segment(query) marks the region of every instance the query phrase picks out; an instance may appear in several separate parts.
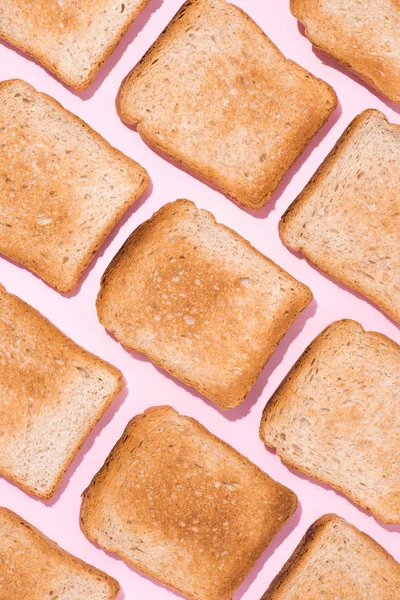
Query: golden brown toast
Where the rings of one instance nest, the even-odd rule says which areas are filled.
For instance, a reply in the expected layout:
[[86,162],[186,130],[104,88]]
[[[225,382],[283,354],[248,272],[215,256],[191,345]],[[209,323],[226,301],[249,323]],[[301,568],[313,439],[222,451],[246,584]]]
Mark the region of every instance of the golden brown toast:
[[84,533],[105,550],[116,553],[131,565],[194,600],[231,600],[233,593],[249,573],[257,559],[294,511],[297,504],[296,496],[289,490],[269,477],[242,455],[212,434],[195,420],[178,414],[173,408],[166,406],[150,409],[134,418],[128,425],[123,435],[84,494],[81,512],[81,525]]
[[124,122],[137,125],[137,130],[150,145],[224,193],[246,208],[259,209],[263,207],[286,172],[328,118],[337,105],[337,98],[331,87],[295,63],[286,59],[259,27],[240,9],[224,0],[191,0],[185,2],[174,18],[143,58],[132,70],[122,84],[117,99],[117,110]]
[[0,210],[2,217],[0,223],[0,253],[30,269],[59,291],[69,292],[77,285],[85,269],[102,243],[124,213],[144,191],[148,184],[148,175],[142,167],[110,145],[86,124],[47,95],[37,92],[31,85],[19,80],[13,80],[0,83]]
[[286,331],[312,299],[310,290],[264,256],[231,229],[217,223],[210,212],[197,209],[194,202],[179,200],[165,206],[133,232],[111,263],[103,276],[97,302],[98,319],[123,345],[146,355],[154,362],[225,409],[233,408],[243,401]]

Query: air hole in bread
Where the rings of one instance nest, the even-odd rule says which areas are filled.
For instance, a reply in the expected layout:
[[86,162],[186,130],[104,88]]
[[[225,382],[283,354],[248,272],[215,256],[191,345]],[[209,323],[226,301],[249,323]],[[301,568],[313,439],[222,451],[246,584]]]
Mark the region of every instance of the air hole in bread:
[[85,377],[88,377],[88,373],[87,370],[82,367],[78,366],[76,367],[79,372]]

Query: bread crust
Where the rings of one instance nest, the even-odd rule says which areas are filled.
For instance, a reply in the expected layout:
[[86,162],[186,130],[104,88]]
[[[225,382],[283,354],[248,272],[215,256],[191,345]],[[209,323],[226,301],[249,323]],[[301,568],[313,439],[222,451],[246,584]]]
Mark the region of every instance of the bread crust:
[[[71,577],[74,571],[86,572],[93,576],[93,581],[102,581],[109,589],[108,595],[96,596],[99,600],[116,600],[120,589],[119,583],[113,578],[102,571],[70,554],[32,525],[22,519],[19,515],[8,509],[0,506],[0,522],[3,518],[16,533],[21,530],[28,534],[31,539],[33,549],[35,553],[35,557],[24,555],[20,547],[15,555],[6,556],[7,549],[1,549],[1,540],[6,533],[0,531],[0,544],[1,554],[8,565],[11,561],[18,562],[18,568],[13,577],[12,590],[8,589],[9,582],[5,579],[6,575],[2,571],[2,593],[11,593],[13,588],[25,594],[30,592],[23,589],[24,578],[30,579],[35,578],[34,568],[40,569],[40,577],[41,585],[46,579],[46,575],[52,577],[48,588],[57,585],[57,576],[49,573],[50,569],[47,563],[54,559],[58,558],[61,566],[68,570],[72,565]],[[40,548],[43,558],[43,564],[38,565],[35,561],[37,552]],[[45,596],[35,596],[35,600],[43,600],[48,597],[47,592]],[[27,573],[27,562],[30,568]],[[89,590],[88,597],[92,597]],[[54,595],[52,590],[49,595]]]
[[[163,207],[134,231],[111,262],[101,279],[101,287],[96,303],[99,320],[126,347],[145,354],[156,364],[188,385],[192,386],[224,409],[234,408],[244,400],[270,357],[289,327],[312,300],[312,293],[307,287],[293,279],[282,269],[264,256],[234,231],[216,222],[214,216],[207,211],[199,211],[191,201],[179,200]],[[230,275],[226,270],[239,251],[244,255],[241,271],[245,280],[245,268],[253,268],[251,261],[256,260],[259,265],[258,278],[263,277],[266,285],[271,285],[270,294],[275,293],[275,276],[287,290],[285,300],[281,296],[277,301],[282,308],[283,314],[276,308],[270,308],[273,312],[268,320],[262,313],[257,294],[238,311],[249,311],[249,318],[259,320],[259,326],[252,337],[253,359],[247,366],[238,356],[237,375],[227,380],[228,385],[222,388],[214,372],[216,366],[211,359],[211,351],[217,352],[219,379],[230,376],[227,370],[233,355],[223,339],[233,327],[236,333],[232,342],[239,350],[243,328],[233,306],[230,319],[226,320],[226,311],[214,290],[224,290],[228,302],[235,302],[243,288],[235,286],[238,266],[233,262]],[[183,298],[173,296],[167,312],[172,315],[190,310],[201,313],[194,316],[198,327],[197,336],[207,337],[209,349],[205,348],[200,337],[192,337],[191,328],[177,322],[177,331],[170,331],[158,312],[149,306],[160,306],[164,298],[152,280],[148,282],[149,297],[148,301],[136,291],[138,287],[133,280],[150,269],[143,258],[148,251],[152,255],[158,248],[187,258],[182,264],[187,280],[179,282],[179,291]],[[126,319],[122,314],[129,305],[130,324],[140,317],[139,313],[148,314],[146,325],[147,337],[165,326],[164,343],[145,344],[142,337],[132,337]],[[191,225],[198,219],[208,220],[200,230],[169,243],[168,227],[178,230],[186,224]],[[173,363],[166,348],[173,342],[175,335],[180,335],[182,342],[175,349],[191,363],[191,369],[184,369],[181,363]],[[204,242],[206,227],[217,236],[219,231],[226,236],[223,247],[211,254]],[[169,283],[166,271],[171,266],[162,251],[157,266],[165,280],[165,288]],[[214,329],[221,333],[217,344],[212,335],[206,326],[208,322],[214,323]],[[193,359],[192,349],[204,354],[200,367]],[[205,280],[204,286],[198,289],[190,283],[197,276]],[[209,365],[209,380],[200,374],[206,359]],[[155,318],[160,324],[155,331],[151,324]],[[211,270],[218,259],[215,274]],[[142,261],[139,269],[135,256]],[[192,244],[196,245],[196,253],[192,253]],[[171,272],[172,281],[177,275]],[[190,344],[188,352],[185,344]],[[189,334],[191,343],[186,339]],[[209,268],[203,267],[209,262]]]
[[261,600],[273,600],[275,594],[279,589],[289,573],[301,568],[302,559],[308,552],[312,551],[313,542],[324,530],[327,524],[332,520],[338,519],[337,515],[331,514],[322,516],[310,526],[293,553],[286,562],[280,571],[272,581],[268,589],[262,597]]
[[[262,209],[287,171],[337,106],[337,96],[329,85],[314,77],[295,63],[285,59],[279,50],[245,12],[221,0],[187,0],[153,45],[122,83],[116,101],[117,110],[122,120],[127,123],[137,125],[137,130],[151,147],[229,197],[241,206],[253,210]],[[184,149],[184,136],[193,134],[193,140],[198,135],[192,108],[175,114],[175,143],[171,143],[170,135],[164,135],[165,128],[162,119],[174,119],[173,111],[169,114],[170,107],[166,104],[153,123],[148,107],[144,112],[134,106],[143,94],[140,88],[140,79],[154,69],[153,65],[168,55],[169,48],[183,40],[190,29],[203,26],[208,31],[207,14],[216,10],[215,27],[218,32],[218,16],[229,10],[246,33],[241,34],[258,40],[257,44],[267,52],[275,62],[273,66],[275,80],[266,82],[262,92],[255,85],[253,93],[260,96],[260,102],[271,86],[282,87],[288,74],[296,78],[299,86],[303,86],[305,95],[309,94],[319,109],[302,117],[302,122],[287,123],[287,128],[293,127],[294,132],[291,137],[287,137],[284,123],[280,126],[266,120],[265,111],[263,127],[284,139],[285,150],[277,160],[272,149],[268,155],[269,144],[259,145],[252,125],[246,125],[246,120],[252,109],[248,107],[235,112],[235,103],[225,105],[226,118],[221,118],[215,103],[203,120],[212,123],[217,120],[219,124],[218,144],[224,146],[224,152],[228,152],[230,136],[229,122],[233,122],[235,127],[248,127],[247,138],[243,143],[235,142],[236,153],[240,151],[242,161],[253,173],[247,173],[245,181],[238,180],[237,172],[234,177],[231,172],[240,168],[235,162],[235,156],[230,154],[223,166],[217,165],[218,151],[212,160],[204,155],[200,161],[201,149],[192,154]],[[180,87],[182,76],[177,83],[165,83],[164,71],[155,71],[153,78],[163,78],[163,93],[171,93],[177,101],[185,96],[184,84],[181,92]],[[242,70],[249,76],[254,70],[254,79],[259,81],[266,78],[260,59],[263,53],[257,55],[257,59],[247,58],[246,66]],[[208,152],[214,141],[211,129],[209,133],[202,125],[204,144]],[[225,50],[222,44],[220,55],[225,72],[230,74],[232,70],[228,60],[222,57]],[[208,71],[208,89],[219,89]],[[238,65],[236,79],[247,80]],[[198,54],[194,52],[186,59],[189,64],[197,59]],[[189,134],[181,125],[181,121],[189,125]],[[232,63],[239,60],[233,55],[229,58]],[[199,47],[206,42],[201,38],[198,43]],[[209,99],[206,92],[202,92],[207,103]],[[295,100],[299,105],[301,101],[298,96]],[[242,99],[249,92],[242,92]],[[177,148],[177,137],[181,140]],[[257,152],[261,155],[258,163]],[[173,52],[170,60],[175,60]],[[220,102],[228,102],[225,97]],[[199,98],[199,107],[203,102]]]
[[[321,517],[311,525],[307,531],[291,556],[278,574],[273,580],[261,600],[274,600],[280,598],[279,590],[289,576],[296,574],[300,575],[304,565],[304,559],[315,551],[316,542],[323,539],[328,527],[334,523],[338,527],[344,527],[353,531],[358,537],[366,542],[370,548],[386,560],[393,564],[394,567],[399,567],[390,554],[374,540],[369,536],[341,518],[334,514],[328,514]],[[353,600],[352,591],[349,591],[349,600]],[[324,559],[323,555],[319,555],[321,565]],[[331,590],[333,600],[335,592],[335,590]],[[330,565],[330,570],[333,571],[334,565]],[[378,559],[378,555],[374,558]]]
[[[63,264],[58,257],[60,243],[65,245],[71,223],[62,230],[62,222],[60,226],[58,238],[45,242],[45,254],[55,254],[52,260],[42,258],[36,252],[34,247],[27,251],[26,243],[21,242],[19,235],[13,244],[9,242],[14,230],[4,228],[0,236],[0,251],[9,258],[25,266],[57,290],[63,293],[71,292],[78,284],[85,270],[102,244],[125,212],[145,191],[149,183],[149,177],[145,169],[111,145],[80,118],[68,111],[52,97],[40,92],[22,80],[10,80],[0,83],[0,101],[3,94],[15,94],[19,97],[23,93],[28,94],[32,102],[44,100],[50,106],[60,113],[60,117],[65,118],[83,131],[87,137],[103,151],[109,162],[108,170],[121,168],[126,169],[126,181],[121,177],[121,194],[127,195],[122,185],[127,185],[127,180],[131,179],[131,194],[129,198],[119,203],[114,202],[112,214],[92,238],[91,243],[87,243],[87,232],[83,232],[82,237],[85,242],[85,251],[70,271],[63,272]],[[25,198],[27,210],[32,212],[25,216],[25,222],[29,221],[30,232],[32,239],[38,236],[34,220],[30,223],[36,208],[38,213],[42,207],[40,201],[30,197],[22,186],[18,191],[19,198]],[[63,195],[72,184],[65,182],[68,178],[66,173],[51,184],[61,195],[60,210],[74,211],[75,207],[71,206],[67,196],[63,205]],[[47,165],[40,165],[35,178],[46,178],[50,174],[57,177],[55,170],[50,170]],[[10,164],[4,164],[4,169],[12,180],[20,178],[22,174],[12,171]],[[26,144],[24,132],[18,131],[17,144]],[[8,156],[5,152],[4,157],[0,156],[0,165]],[[7,197],[8,189],[4,183],[4,196]],[[2,122],[7,123],[6,110]],[[63,147],[67,145],[65,141],[60,143]],[[57,260],[57,269],[52,263]],[[86,160],[94,159],[88,155]],[[69,168],[66,161],[64,168]],[[45,183],[43,188],[48,191]],[[10,199],[11,207],[14,201]]]
[[[290,9],[292,13],[302,24],[305,28],[305,35],[315,47],[362,79],[371,87],[394,103],[400,103],[400,86],[398,82],[400,71],[400,62],[390,55],[394,53],[392,45],[390,51],[386,52],[372,39],[367,20],[360,21],[363,17],[358,10],[359,5],[353,1],[347,2],[346,11],[346,16],[351,14],[354,8],[354,23],[352,33],[347,29],[348,25],[342,18],[342,30],[337,29],[337,22],[333,23],[327,17],[323,10],[335,6],[335,1],[325,0],[290,0]],[[329,28],[334,28],[340,40],[336,40],[336,46],[330,41],[323,41],[324,25],[329,22]],[[375,29],[386,28],[391,21],[390,17],[386,15],[384,8],[380,10],[381,20],[374,20]],[[398,13],[398,18],[400,21],[400,3],[396,0],[389,0],[386,7]],[[398,32],[393,21],[392,39],[398,41]],[[387,36],[389,32],[384,29],[381,39]],[[330,14],[335,17],[334,8]]]
[[[64,83],[69,86],[78,91],[83,91],[88,88],[98,73],[102,66],[112,53],[142,10],[146,7],[150,0],[140,0],[134,10],[126,11],[127,18],[123,24],[117,28],[112,27],[112,33],[107,43],[102,45],[101,52],[91,60],[91,66],[85,73],[81,73],[80,76],[74,75],[66,69],[57,67],[57,57],[48,51],[43,51],[26,41],[21,41],[18,36],[12,34],[12,32],[2,29],[0,23],[0,37],[40,63],[49,71]],[[54,30],[58,24],[53,24]],[[126,7],[126,4],[121,4],[122,6]]]
[[[330,337],[343,336],[342,345],[351,344],[350,328],[389,347],[400,358],[400,347],[392,340],[381,333],[365,331],[363,327],[357,322],[349,319],[345,319],[332,323],[327,327],[312,341],[284,378],[264,408],[259,431],[260,439],[268,446],[273,447],[284,464],[292,469],[332,487],[340,492],[356,504],[369,511],[378,519],[385,523],[397,525],[400,521],[400,504],[395,508],[385,505],[384,498],[381,502],[382,506],[375,500],[372,506],[372,500],[343,484],[334,476],[315,475],[315,469],[312,465],[308,467],[304,462],[295,460],[289,457],[287,452],[274,441],[271,434],[272,420],[278,419],[284,407],[296,402],[296,391],[293,387],[298,375],[304,371],[309,362],[310,357],[318,357],[322,350],[326,348]],[[365,472],[365,482],[368,486],[368,476]],[[286,427],[285,441],[289,434]],[[373,465],[368,465],[370,470]]]
[[[5,401],[8,397],[7,389],[15,390],[15,394],[19,395],[21,386],[32,396],[23,399],[27,402],[33,402],[33,407],[45,409],[47,405],[58,397],[57,386],[68,386],[69,381],[64,381],[65,375],[57,362],[59,353],[67,354],[71,362],[84,361],[85,367],[89,361],[92,368],[111,377],[114,383],[107,394],[101,399],[101,404],[93,409],[93,414],[87,420],[81,434],[74,445],[74,451],[66,454],[63,462],[58,464],[57,469],[52,473],[51,484],[40,489],[29,482],[29,475],[23,477],[15,472],[11,466],[7,467],[0,459],[0,473],[26,492],[42,499],[50,499],[56,491],[68,468],[75,458],[93,428],[107,410],[124,385],[122,373],[114,366],[87,351],[71,340],[35,309],[16,296],[8,293],[0,283],[0,306],[4,307],[0,312],[0,331],[4,340],[7,333],[8,321],[6,311],[11,310],[16,322],[30,322],[30,329],[21,329],[16,325],[13,335],[16,345],[9,348],[9,352],[16,355],[15,362],[19,351],[17,344],[19,339],[24,339],[28,352],[34,349],[33,343],[48,344],[48,339],[53,339],[53,346],[50,350],[50,356],[40,358],[48,364],[38,365],[35,373],[35,367],[30,364],[28,368],[23,367],[19,375],[12,370],[12,361],[8,364],[7,373],[3,373],[5,390]],[[19,430],[25,416],[21,412],[18,425],[14,424],[7,409],[7,401],[4,407],[0,396],[1,429],[3,430],[3,440],[15,433],[22,435]],[[60,382],[50,389],[50,382],[56,377],[57,369]],[[51,371],[48,380],[39,367],[46,367]],[[2,441],[3,462],[5,460],[6,448]],[[34,413],[27,425],[28,430],[35,418]],[[53,355],[57,357],[54,366],[50,360]],[[40,385],[40,392],[35,388]],[[97,391],[93,388],[93,395]],[[63,397],[59,396],[61,402]]]
[[[84,492],[81,510],[81,528],[86,536],[105,550],[116,553],[128,564],[195,600],[229,600],[235,590],[248,574],[266,546],[295,511],[298,501],[291,491],[272,480],[233,448],[212,434],[195,419],[181,416],[171,406],[151,407],[132,419],[101,469]],[[198,468],[201,475],[188,479],[182,490],[186,500],[177,497],[174,504],[166,500],[160,507],[166,520],[159,524],[158,505],[152,503],[152,497],[161,482],[161,478],[153,479],[161,467],[164,479],[162,484],[170,495],[179,488],[181,477],[189,476],[192,468]],[[163,541],[141,531],[142,518],[137,522],[138,505],[145,502],[139,491],[135,492],[132,483],[141,481],[142,468],[151,469],[145,484],[152,511],[142,505],[147,531],[154,532],[161,528]],[[162,436],[167,436],[165,444],[181,445],[181,452],[187,460],[182,465],[180,455],[170,455],[166,461],[152,453],[152,447],[163,446]],[[248,522],[252,539],[242,536],[240,545],[233,541],[235,533],[223,533],[225,517],[230,520],[229,528],[240,534],[242,519],[252,519],[253,513],[258,524]],[[234,479],[239,495],[231,509],[224,508],[231,500],[220,491],[226,484],[224,478]],[[189,573],[186,557],[178,568],[169,554],[170,542],[175,550],[174,555],[193,555],[194,562]],[[128,525],[120,541],[114,533],[115,515],[119,515]],[[263,498],[267,500],[262,511],[269,517],[264,519],[264,534],[260,530],[258,512]],[[213,560],[206,550],[201,550],[203,542],[208,549],[219,543]],[[134,543],[140,544],[136,556],[145,557],[139,562],[131,557]],[[156,558],[159,545],[164,545],[161,569]],[[186,532],[193,517],[198,523],[193,534]],[[246,490],[250,482],[250,473],[254,484],[253,495],[247,495]],[[207,487],[207,496],[202,496],[210,479],[218,478],[214,486]],[[223,556],[234,557],[231,562],[225,564],[220,553],[223,548]],[[110,506],[112,489],[116,491],[114,504]],[[106,508],[110,508],[110,515],[102,513]],[[105,522],[109,523],[107,532],[103,526]],[[121,548],[122,539],[127,541]]]
[[377,118],[400,132],[400,126],[389,122],[386,116],[378,110],[372,109],[367,109],[353,119],[328,155],[321,164],[304,189],[284,213],[279,223],[279,234],[282,241],[290,250],[300,253],[307,261],[338,281],[366,297],[396,322],[400,324],[400,307],[395,306],[390,298],[384,293],[379,294],[366,289],[362,283],[344,267],[338,268],[334,266],[327,267],[324,260],[318,260],[307,248],[307,242],[302,243],[292,235],[292,230],[296,227],[297,219],[302,209],[309,203],[321,185],[329,175],[336,163],[352,146],[356,137],[370,119]]
[[288,247],[295,252],[300,252],[305,255],[305,250],[299,245],[294,244],[289,237],[291,224],[293,223],[300,210],[307,202],[328,170],[349,146],[352,142],[353,135],[361,128],[371,115],[377,114],[381,114],[378,110],[372,109],[367,109],[358,115],[352,120],[329,153],[320,165],[303,190],[289,206],[282,216],[279,222],[279,232],[282,242]]

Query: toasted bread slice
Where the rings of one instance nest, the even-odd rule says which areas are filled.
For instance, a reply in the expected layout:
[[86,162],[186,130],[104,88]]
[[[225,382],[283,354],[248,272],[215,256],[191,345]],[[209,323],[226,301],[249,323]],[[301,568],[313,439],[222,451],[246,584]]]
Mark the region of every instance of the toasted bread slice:
[[105,61],[143,8],[148,4],[149,0],[106,0],[86,0],[83,4],[74,0],[35,0],[34,7],[31,0],[2,0],[0,11],[0,37],[36,59],[65,83],[77,90],[83,90],[88,87]]
[[272,583],[262,600],[362,600],[393,600],[399,597],[400,583],[400,566],[387,551],[370,537],[336,515],[326,515],[316,521],[308,530],[292,556]]
[[297,503],[296,495],[269,477],[235,450],[213,435],[195,420],[180,415],[170,406],[151,408],[132,420],[100,471],[94,478],[84,494],[81,512],[81,526],[86,536],[106,550],[116,553],[134,567],[195,600],[231,600],[233,593],[248,574],[259,556],[295,510]]
[[261,439],[269,446],[274,447],[284,463],[341,491],[358,504],[386,523],[400,523],[400,450],[398,434],[400,427],[400,347],[384,335],[366,331],[355,321],[343,320],[332,324],[312,342],[265,407],[260,429]]
[[125,346],[148,356],[151,360],[225,409],[233,408],[242,402],[285,332],[313,298],[310,290],[256,250],[235,232],[217,223],[211,213],[199,209],[190,201],[179,200],[163,207],[133,233],[113,260],[103,276],[97,303],[99,320]]
[[6,508],[0,507],[0,599],[5,600],[48,600],[53,598],[63,600],[115,600],[118,594],[119,586],[117,581],[103,572],[71,555],[45,536],[41,532],[25,521],[19,516]]
[[375,110],[367,110],[359,115],[350,125],[303,191],[283,216],[280,225],[281,238],[290,249],[301,252],[303,256],[329,275],[359,292],[375,303],[393,319],[400,323],[400,221],[399,198],[400,174],[400,127],[389,123],[383,114]]
[[123,386],[122,375],[116,368],[84,350],[63,334],[37,311],[17,297],[10,294],[0,284],[0,472],[25,490],[41,498],[48,498],[53,495],[64,473],[93,427]]
[[59,291],[68,292],[76,286],[83,272],[95,253],[127,208],[137,200],[148,184],[148,176],[144,169],[110,145],[87,125],[49,96],[40,93],[23,81],[13,80],[0,83],[0,252],[30,269]]
[[129,124],[137,124],[138,131],[149,144],[223,192],[245,208],[260,209],[267,201],[285,173],[330,115],[338,101],[331,87],[285,57],[255,23],[241,10],[223,0],[190,0],[185,3],[160,37],[123,82],[117,98],[117,109],[122,119]]
[[292,13],[305,27],[305,34],[314,45],[358,75],[368,84],[392,101],[400,104],[400,3],[396,0],[370,0],[367,5],[359,0],[290,0],[290,8]]

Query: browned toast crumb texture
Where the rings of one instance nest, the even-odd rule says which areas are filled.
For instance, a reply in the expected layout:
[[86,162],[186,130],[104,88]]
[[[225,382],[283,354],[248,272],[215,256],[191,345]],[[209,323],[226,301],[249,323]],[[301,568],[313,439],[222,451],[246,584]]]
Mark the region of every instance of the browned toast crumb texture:
[[113,260],[103,276],[97,302],[98,319],[125,346],[148,356],[151,360],[225,409],[233,408],[243,401],[286,331],[313,298],[310,290],[264,256],[231,229],[217,223],[211,212],[200,210],[191,201],[179,200],[161,208],[153,217],[136,229]]
[[230,600],[233,593],[247,575],[268,544],[295,510],[297,503],[295,495],[289,490],[271,479],[253,464],[231,447],[213,435],[195,420],[180,415],[170,406],[151,408],[131,421],[101,469],[84,493],[81,514],[81,526],[86,536],[107,551],[115,552],[131,565],[195,600]]
[[337,106],[337,98],[331,87],[285,57],[255,23],[241,10],[224,0],[192,0],[185,3],[155,43],[124,80],[117,98],[117,108],[122,120],[137,125],[137,130],[151,146],[221,191],[246,208],[259,209],[266,203],[285,173]]
[[400,451],[396,432],[400,426],[400,400],[398,392],[400,381],[400,347],[393,341],[380,333],[364,331],[359,323],[347,319],[330,324],[309,346],[288,374],[265,407],[260,427],[260,437],[269,446],[273,447],[284,463],[294,469],[334,487],[362,507],[371,511],[374,516],[386,523],[400,523]]
[[44,499],[53,496],[65,472],[94,426],[123,387],[122,375],[118,369],[83,349],[67,337],[37,311],[14,295],[8,293],[0,283],[0,472],[26,491]]
[[146,189],[149,179],[146,171],[138,164],[111,146],[85,123],[47,95],[38,92],[31,86],[20,79],[0,83],[0,209],[2,216],[0,224],[0,252],[9,258],[24,265],[58,290],[66,293],[75,288],[87,266],[102,243],[124,213]]
[[31,0],[1,0],[0,37],[35,58],[66,84],[80,91],[86,89],[93,80],[102,65],[112,52],[135,19],[150,0],[108,0],[87,0],[83,3],[72,0],[35,0],[33,11]]
[[105,573],[73,556],[61,548],[38,530],[13,512],[0,506],[0,556],[2,557],[0,575],[1,586],[0,597],[5,600],[46,600],[50,598],[68,600],[116,600],[119,590],[119,585],[117,581]]

